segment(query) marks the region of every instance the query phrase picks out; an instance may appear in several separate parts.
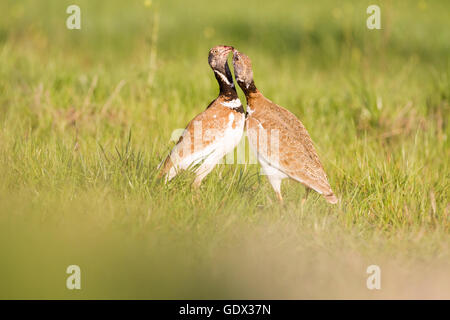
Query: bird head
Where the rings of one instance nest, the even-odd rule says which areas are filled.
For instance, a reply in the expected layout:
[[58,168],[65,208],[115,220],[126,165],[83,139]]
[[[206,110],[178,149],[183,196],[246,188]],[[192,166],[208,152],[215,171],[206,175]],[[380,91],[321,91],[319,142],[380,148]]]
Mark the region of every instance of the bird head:
[[235,49],[233,51],[233,64],[235,76],[236,80],[241,88],[245,91],[247,89],[252,85],[253,81],[253,77],[252,64],[250,58],[244,54]]
[[226,70],[228,54],[234,49],[232,48],[234,47],[221,45],[222,46],[216,46],[210,49],[208,59],[209,64],[214,71],[222,73],[224,75],[226,75]]

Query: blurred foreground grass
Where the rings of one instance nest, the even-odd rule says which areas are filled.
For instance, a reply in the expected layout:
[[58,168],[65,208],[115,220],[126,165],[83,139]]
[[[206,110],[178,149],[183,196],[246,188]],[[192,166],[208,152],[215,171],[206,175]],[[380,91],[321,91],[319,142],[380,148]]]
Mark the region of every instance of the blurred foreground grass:
[[[258,1],[196,2],[174,1],[77,1],[82,13],[82,30],[72,31],[65,29],[66,7],[74,1],[2,1],[0,31],[0,298],[417,298],[450,298],[449,173],[450,26],[448,1],[279,1],[262,4]],[[205,181],[201,191],[190,190],[191,175],[185,174],[166,186],[156,179],[156,166],[169,150],[171,131],[183,127],[217,95],[217,85],[207,63],[207,51],[216,44],[230,44],[252,57],[256,83],[266,96],[295,113],[308,128],[341,203],[331,207],[313,193],[301,209],[300,202],[305,188],[295,183],[284,182],[285,205],[280,208],[265,177],[258,175],[258,165],[220,165]],[[67,265],[79,264],[82,272],[82,291],[69,291],[65,287]],[[382,269],[382,290],[374,292],[366,289],[366,268],[375,263]],[[382,30],[368,30],[365,26],[367,5],[376,3],[381,6]]]

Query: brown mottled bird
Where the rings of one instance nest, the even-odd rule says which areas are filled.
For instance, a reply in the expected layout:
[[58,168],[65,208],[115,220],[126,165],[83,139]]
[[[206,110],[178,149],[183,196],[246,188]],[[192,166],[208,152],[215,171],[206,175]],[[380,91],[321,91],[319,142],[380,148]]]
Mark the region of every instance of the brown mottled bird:
[[307,130],[294,114],[270,101],[257,89],[254,82],[251,60],[244,54],[234,49],[233,62],[235,77],[237,82],[245,94],[247,101],[247,117],[246,122],[247,134],[250,146],[277,195],[278,199],[282,202],[281,187],[281,179],[290,178],[305,185],[308,194],[310,188],[323,195],[328,202],[334,204],[338,201],[331,188],[324,170]]
[[181,171],[188,169],[194,166],[199,165],[195,170],[196,176],[193,186],[197,187],[223,157],[234,149],[242,138],[245,122],[245,116],[243,107],[238,97],[227,61],[228,54],[234,49],[229,46],[216,46],[209,51],[208,61],[219,84],[220,91],[218,97],[211,102],[205,110],[190,121],[177,143],[166,158],[160,165],[161,169],[160,177],[165,176],[165,182],[169,181]]

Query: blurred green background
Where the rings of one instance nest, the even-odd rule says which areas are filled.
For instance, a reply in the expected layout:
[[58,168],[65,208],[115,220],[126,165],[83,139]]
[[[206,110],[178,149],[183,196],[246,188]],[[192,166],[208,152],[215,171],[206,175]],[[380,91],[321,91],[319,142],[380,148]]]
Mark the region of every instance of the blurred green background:
[[[4,0],[0,4],[0,228],[0,298],[86,299],[291,298],[450,298],[449,174],[450,26],[450,1],[205,1],[36,1]],[[266,97],[295,113],[308,129],[341,204],[332,207],[313,193],[302,208],[300,204],[305,189],[297,183],[283,182],[284,206],[278,204],[265,176],[260,176],[257,165],[220,165],[206,179],[200,191],[191,190],[192,175],[186,173],[166,186],[156,179],[156,166],[171,148],[171,131],[183,127],[215,98],[219,89],[207,62],[208,49],[217,44],[232,45],[252,58],[256,84]],[[373,263],[382,267],[382,291],[371,291],[366,288],[366,268]],[[71,263],[81,266],[82,290],[66,290],[66,270]],[[66,8],[73,3],[81,7],[81,30],[66,29]],[[381,7],[381,30],[368,30],[366,8],[374,3]]]

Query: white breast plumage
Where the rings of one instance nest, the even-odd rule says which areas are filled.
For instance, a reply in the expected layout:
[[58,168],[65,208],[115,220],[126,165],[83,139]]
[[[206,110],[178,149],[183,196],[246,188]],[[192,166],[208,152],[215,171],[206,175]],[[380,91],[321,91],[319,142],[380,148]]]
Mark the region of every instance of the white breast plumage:
[[241,104],[240,99],[236,98],[238,99],[230,100],[232,101],[221,102],[222,105],[230,108],[237,108],[241,106]]

